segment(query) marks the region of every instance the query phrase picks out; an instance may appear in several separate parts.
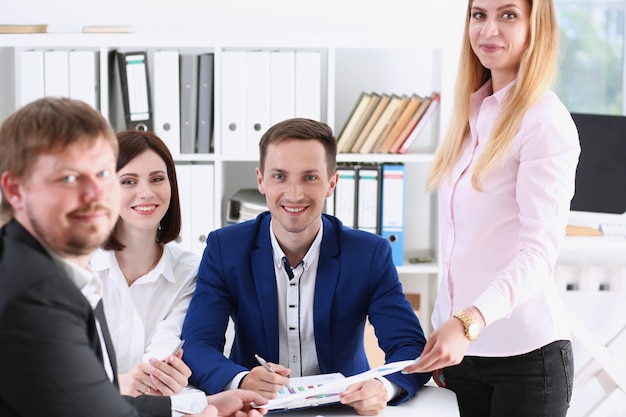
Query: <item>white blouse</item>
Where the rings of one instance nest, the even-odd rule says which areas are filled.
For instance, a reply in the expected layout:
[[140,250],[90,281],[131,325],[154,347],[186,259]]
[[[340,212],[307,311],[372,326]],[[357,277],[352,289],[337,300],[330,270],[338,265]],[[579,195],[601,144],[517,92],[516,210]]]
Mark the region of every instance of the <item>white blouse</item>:
[[103,286],[103,305],[117,360],[118,372],[124,373],[129,371],[140,362],[146,362],[153,357],[162,359],[170,355],[180,340],[183,322],[195,287],[200,258],[196,254],[183,250],[174,243],[165,244],[163,255],[154,269],[138,279],[129,287],[121,271],[113,251],[97,250],[91,261],[91,266],[101,279]]

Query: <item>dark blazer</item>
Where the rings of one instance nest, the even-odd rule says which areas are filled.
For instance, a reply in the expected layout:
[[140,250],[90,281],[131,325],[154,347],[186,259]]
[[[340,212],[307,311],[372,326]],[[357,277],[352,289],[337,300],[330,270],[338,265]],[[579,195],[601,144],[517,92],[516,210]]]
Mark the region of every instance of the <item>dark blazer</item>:
[[[2,377],[0,381],[0,416],[5,417],[74,417],[100,416],[104,417],[155,416],[171,417],[170,397],[145,396],[134,398],[120,396],[117,382],[111,383],[104,370],[102,353],[92,307],[69,277],[59,268],[40,244],[17,221],[13,220],[0,229],[0,356],[2,360]],[[107,348],[115,365],[113,345],[108,344]],[[106,321],[100,324],[106,332]]]
[[[221,391],[238,373],[258,365],[254,353],[272,362],[279,363],[278,303],[270,231],[270,214],[266,211],[253,220],[214,231],[209,235],[199,270],[197,285],[183,327],[185,343],[184,360],[192,370],[191,383],[212,394]],[[349,376],[369,369],[363,341],[365,320],[368,316],[375,329],[376,335],[388,362],[418,358],[423,350],[425,339],[421,326],[404,294],[393,262],[389,243],[378,235],[345,227],[336,217],[323,215],[323,238],[321,243],[314,298],[314,334],[321,373],[339,372]],[[406,394],[395,400],[396,404],[409,399],[430,378],[429,374],[404,375],[397,373],[387,377],[404,389]],[[234,320],[235,336],[229,360],[222,355],[229,316]]]

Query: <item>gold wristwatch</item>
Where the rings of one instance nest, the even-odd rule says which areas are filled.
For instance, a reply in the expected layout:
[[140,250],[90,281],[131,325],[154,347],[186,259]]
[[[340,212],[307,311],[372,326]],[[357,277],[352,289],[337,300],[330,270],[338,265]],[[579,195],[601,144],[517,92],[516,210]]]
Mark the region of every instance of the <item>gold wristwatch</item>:
[[479,337],[480,333],[480,324],[471,316],[467,314],[463,311],[458,311],[453,317],[457,318],[463,323],[465,330],[465,334],[467,338],[471,341],[475,340]]

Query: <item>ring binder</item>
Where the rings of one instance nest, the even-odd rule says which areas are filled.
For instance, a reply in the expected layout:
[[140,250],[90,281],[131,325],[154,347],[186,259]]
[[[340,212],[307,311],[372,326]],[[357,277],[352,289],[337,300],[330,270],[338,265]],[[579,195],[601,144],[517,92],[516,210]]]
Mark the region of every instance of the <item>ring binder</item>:
[[126,53],[120,52],[116,52],[125,123],[127,129],[135,129],[145,131],[153,131],[152,111],[149,78],[146,52],[130,52]]

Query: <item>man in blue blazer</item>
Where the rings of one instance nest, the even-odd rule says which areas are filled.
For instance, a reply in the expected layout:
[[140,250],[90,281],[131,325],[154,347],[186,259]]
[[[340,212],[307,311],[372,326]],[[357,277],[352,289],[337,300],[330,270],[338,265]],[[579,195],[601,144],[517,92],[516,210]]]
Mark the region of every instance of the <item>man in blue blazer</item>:
[[[253,220],[214,231],[209,235],[199,270],[197,286],[184,323],[182,336],[186,341],[184,359],[192,370],[191,383],[210,393],[239,387],[256,391],[269,398],[274,398],[283,385],[288,383],[287,375],[301,376],[338,372],[348,376],[369,370],[363,339],[366,317],[372,323],[387,362],[419,358],[425,344],[425,338],[421,326],[403,292],[393,261],[389,243],[378,235],[345,227],[337,218],[322,213],[326,199],[332,195],[338,179],[336,171],[336,141],[330,128],[323,123],[307,119],[289,119],[270,128],[260,140],[260,165],[256,172],[259,191],[265,195],[269,210]],[[390,402],[394,404],[408,400],[429,378],[428,374],[405,375],[397,373],[380,379],[354,384],[341,393],[341,403],[352,405],[359,414],[377,414]],[[229,316],[234,320],[235,336],[229,360],[222,355]],[[255,353],[270,361],[275,373],[259,366]]]

